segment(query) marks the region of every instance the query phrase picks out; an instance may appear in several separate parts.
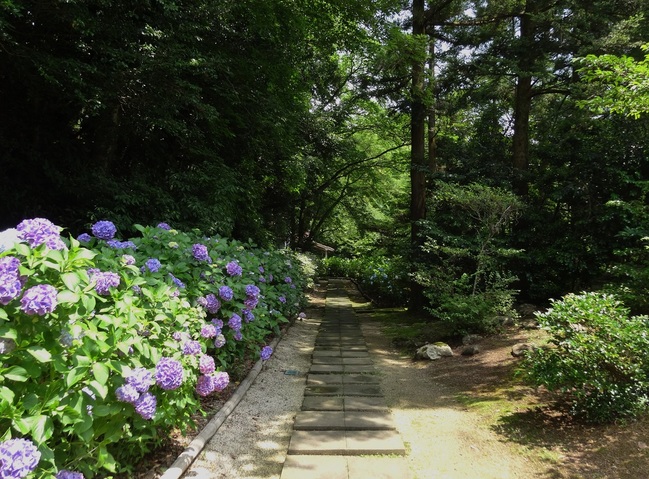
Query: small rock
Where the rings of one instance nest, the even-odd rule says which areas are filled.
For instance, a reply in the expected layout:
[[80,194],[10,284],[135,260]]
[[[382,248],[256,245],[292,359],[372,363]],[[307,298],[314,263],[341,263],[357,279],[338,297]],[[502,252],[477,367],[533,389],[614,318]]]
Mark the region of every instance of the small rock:
[[536,348],[536,346],[528,344],[529,343],[517,343],[519,344],[515,344],[512,348],[511,355],[515,357],[521,357],[529,351],[534,351]]
[[530,329],[540,329],[540,326],[538,322],[534,319],[527,319],[522,322],[520,326],[521,326],[522,329],[532,330]]
[[462,350],[461,354],[464,356],[471,356],[477,354],[481,351],[480,347],[476,345],[468,345]]
[[419,348],[418,349],[415,354],[415,359],[426,359],[435,360],[445,356],[453,356],[453,352],[449,345],[445,343],[437,342],[439,343],[425,345]]

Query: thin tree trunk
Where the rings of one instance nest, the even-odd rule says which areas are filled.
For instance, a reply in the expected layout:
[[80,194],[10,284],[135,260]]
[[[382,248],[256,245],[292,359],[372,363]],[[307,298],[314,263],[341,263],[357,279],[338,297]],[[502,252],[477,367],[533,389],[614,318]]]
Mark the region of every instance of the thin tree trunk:
[[438,168],[437,163],[436,132],[436,105],[434,100],[435,78],[435,38],[431,37],[429,41],[428,76],[427,77],[427,90],[431,98],[428,108],[428,167],[431,174],[436,173]]

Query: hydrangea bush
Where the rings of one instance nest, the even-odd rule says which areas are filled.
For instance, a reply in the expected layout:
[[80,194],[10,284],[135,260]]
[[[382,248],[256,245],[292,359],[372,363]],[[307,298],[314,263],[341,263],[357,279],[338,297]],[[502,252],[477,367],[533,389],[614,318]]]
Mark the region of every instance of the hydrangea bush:
[[270,336],[279,333],[280,325],[297,316],[304,305],[305,278],[293,253],[285,250],[261,251],[250,245],[222,238],[206,238],[198,231],[180,232],[163,223],[155,227],[135,226],[142,236],[126,239],[117,238],[117,229],[107,219],[96,223],[77,239],[61,237],[61,229],[45,219],[26,220],[16,227],[18,243],[5,245],[0,253],[0,477],[90,477],[124,471],[175,427],[184,430],[193,424],[192,417],[200,408],[200,398],[224,390],[230,381],[229,373],[246,357],[268,359],[272,351],[267,345]]

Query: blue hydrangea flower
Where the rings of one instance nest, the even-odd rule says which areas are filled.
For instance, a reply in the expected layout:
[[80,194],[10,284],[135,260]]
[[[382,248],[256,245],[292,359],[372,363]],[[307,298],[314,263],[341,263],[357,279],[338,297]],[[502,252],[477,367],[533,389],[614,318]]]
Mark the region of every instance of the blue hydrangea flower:
[[37,466],[40,460],[41,454],[33,443],[29,440],[20,438],[6,440],[0,444],[0,478],[5,479],[20,479],[25,477],[33,471]]
[[220,330],[222,329],[224,324],[222,320],[216,318],[211,320],[212,324],[214,324],[217,329]]
[[241,276],[242,274],[242,269],[240,265],[235,261],[231,261],[226,265],[226,269],[227,273],[231,276]]
[[284,281],[288,284],[292,283],[292,278],[287,276],[288,277],[285,277]]
[[213,338],[217,336],[217,327],[212,324],[205,324],[201,327],[201,331],[200,333],[201,337],[206,338]]
[[258,298],[248,297],[244,302],[244,303],[246,310],[250,310],[255,309],[258,303]]
[[260,355],[261,359],[265,361],[269,359],[272,355],[273,351],[272,347],[268,346],[264,346],[261,350]]
[[260,289],[256,286],[251,284],[246,286],[245,291],[246,291],[246,295],[253,298],[258,298],[258,297],[260,293]]
[[224,390],[228,386],[229,382],[229,376],[227,372],[218,372],[212,375],[212,381],[213,391],[220,392]]
[[0,304],[6,305],[11,301],[19,296],[23,286],[19,271],[20,264],[20,260],[14,257],[8,256],[0,258]]
[[41,218],[31,219],[23,220],[16,228],[18,232],[18,236],[22,241],[27,241],[30,246],[34,248],[45,243],[49,249],[60,250],[65,249],[65,245],[62,241],[60,235],[60,228],[47,219]]
[[110,287],[118,287],[120,283],[120,278],[118,274],[113,272],[100,272],[95,272],[91,275],[91,279],[95,284],[95,289],[98,294],[102,295],[106,295],[110,294]]
[[243,340],[243,335],[241,331],[240,330],[236,330],[233,336],[236,341],[240,341]]
[[183,345],[183,354],[188,355],[197,355],[201,353],[201,343],[195,340],[188,340],[190,341],[186,341]]
[[27,290],[21,299],[21,310],[29,315],[37,315],[41,316],[53,312],[58,304],[57,299],[57,291],[53,286],[46,284],[42,284],[31,287]]
[[103,220],[97,222],[92,226],[91,230],[94,236],[99,239],[105,240],[109,240],[113,239],[115,235],[117,230],[115,225],[110,221]]
[[266,283],[266,281],[265,277],[261,276],[260,276],[258,280],[261,283]]
[[286,303],[286,297],[282,295],[283,296],[279,296],[278,300],[282,303]]
[[216,314],[220,308],[221,307],[221,303],[220,302],[214,294],[210,293],[204,298],[205,302],[204,306],[207,311],[211,314]]
[[169,273],[169,276],[174,284],[175,285],[180,289],[182,289],[186,288],[186,285],[180,279],[176,277],[171,273]]
[[131,241],[121,241],[113,239],[114,240],[108,240],[107,243],[108,246],[115,249],[131,249],[136,250],[137,246]]
[[157,401],[155,396],[148,392],[144,392],[134,404],[136,412],[144,419],[148,420],[152,419],[155,414],[157,405]]
[[151,258],[146,261],[145,265],[146,267],[149,271],[154,273],[158,271],[162,266],[161,262],[157,259],[153,258]]
[[214,346],[217,348],[219,348],[223,347],[226,343],[226,339],[223,334],[219,334],[216,338],[214,342]]
[[192,253],[194,258],[199,261],[203,261],[211,263],[211,258],[210,258],[208,250],[206,246],[202,244],[194,244],[192,247]]
[[81,233],[77,238],[77,240],[81,243],[87,243],[91,241],[92,239],[92,237],[87,233]]
[[240,316],[235,313],[229,318],[228,324],[233,330],[238,331],[241,329],[242,325],[242,320]]
[[14,228],[10,228],[0,232],[0,252],[6,251],[11,248],[20,241],[20,234],[18,230]]
[[242,312],[244,320],[249,323],[250,322],[254,321],[255,317],[252,312],[248,309],[244,309]]
[[82,473],[73,471],[65,470],[61,470],[56,474],[55,478],[58,479],[85,479],[84,475]]
[[302,312],[300,312],[298,316],[299,319],[302,320],[306,318],[306,313]]
[[155,377],[157,385],[163,389],[168,390],[175,390],[182,384],[183,380],[184,370],[181,363],[178,361],[168,357],[162,357],[156,366]]
[[115,396],[119,401],[134,404],[140,396],[140,394],[134,386],[130,384],[125,384],[115,389]]
[[226,286],[221,286],[219,289],[219,296],[225,301],[230,301],[232,300],[234,295],[233,291],[230,287]]
[[147,392],[153,381],[152,373],[144,367],[139,367],[134,369],[129,373],[125,377],[126,383],[132,386],[140,393]]
[[199,369],[202,374],[209,375],[215,371],[215,362],[213,356],[203,355],[199,359]]
[[157,228],[165,230],[171,230],[171,226],[164,222],[162,222],[157,225]]
[[259,269],[259,272],[263,274],[265,271],[264,267],[263,266],[259,266],[258,271]]
[[213,377],[206,375],[200,375],[197,381],[196,388],[197,394],[203,397],[207,396],[212,393],[214,389],[213,386]]

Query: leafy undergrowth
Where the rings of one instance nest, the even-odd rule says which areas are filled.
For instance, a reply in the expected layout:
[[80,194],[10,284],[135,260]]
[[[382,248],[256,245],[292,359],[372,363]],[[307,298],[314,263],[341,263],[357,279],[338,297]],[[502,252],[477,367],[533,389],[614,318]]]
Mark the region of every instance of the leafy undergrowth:
[[[450,342],[457,356],[436,361],[433,368],[425,368],[426,379],[452,395],[457,406],[479,418],[479,427],[494,432],[501,442],[535,466],[539,473],[533,477],[560,479],[634,479],[646,476],[646,469],[649,462],[649,418],[645,416],[637,420],[601,425],[584,424],[574,419],[569,413],[569,405],[557,401],[555,396],[541,388],[535,389],[523,384],[515,374],[521,361],[511,355],[512,346],[518,342],[545,343],[546,337],[542,331],[512,327],[499,334],[484,338],[479,344],[481,352],[473,357],[460,356],[461,346]],[[448,339],[447,333],[440,325],[409,316],[406,310],[380,309],[372,312],[371,317],[381,322],[385,333],[391,337],[392,343],[405,357],[412,357],[416,345]]]

